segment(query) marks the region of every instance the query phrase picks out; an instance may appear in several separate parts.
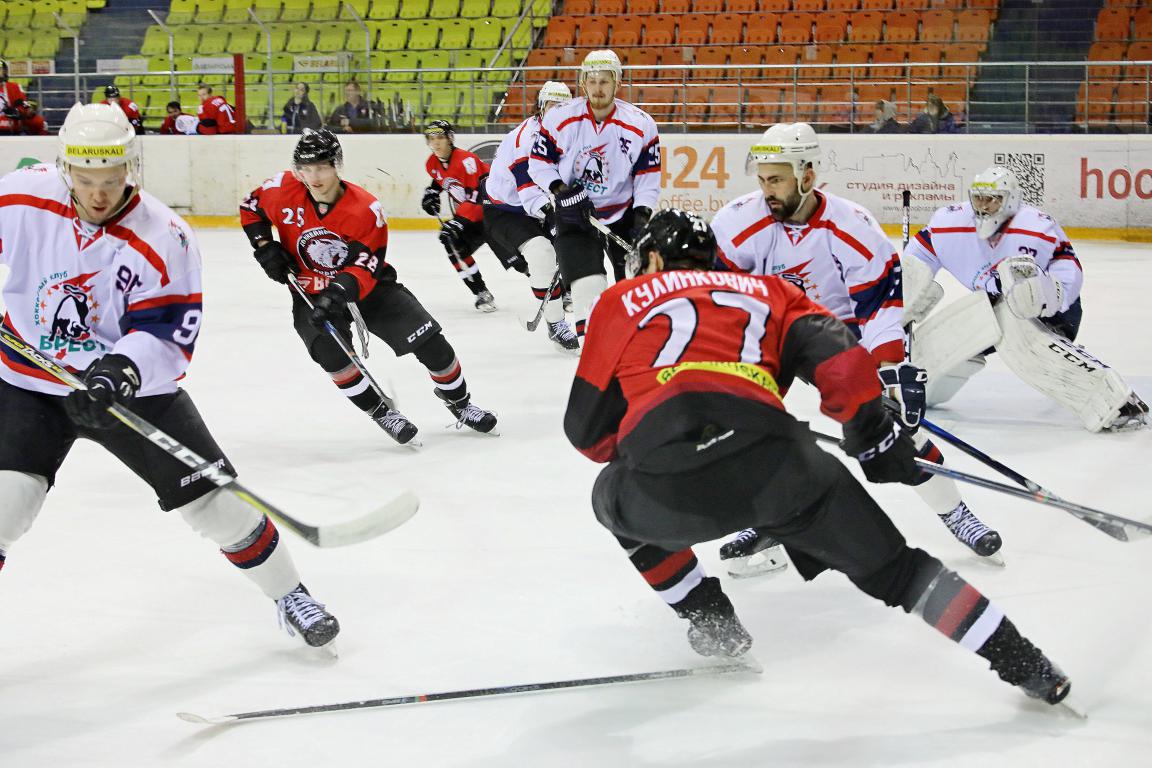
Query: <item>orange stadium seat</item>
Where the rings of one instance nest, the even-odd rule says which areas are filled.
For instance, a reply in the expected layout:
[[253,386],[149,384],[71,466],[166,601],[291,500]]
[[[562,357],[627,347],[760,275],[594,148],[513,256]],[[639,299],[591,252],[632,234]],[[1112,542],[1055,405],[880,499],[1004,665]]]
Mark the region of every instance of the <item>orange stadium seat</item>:
[[602,16],[595,15],[580,19],[577,28],[578,44],[582,47],[597,49],[602,49],[608,44],[609,18]]
[[[836,55],[836,64],[843,65],[863,64],[868,63],[870,50],[868,46],[842,45],[837,48]],[[856,68],[852,69],[837,69],[834,76],[839,79],[847,79],[851,77],[862,80],[866,75],[865,68]]]
[[577,21],[574,17],[558,16],[550,19],[544,35],[543,46],[553,48],[574,46]]
[[964,8],[965,0],[931,0],[930,7],[934,9],[951,10],[959,10]]
[[722,124],[737,124],[741,121],[743,109],[742,89],[738,86],[730,85],[721,85],[713,87],[710,99],[711,108],[710,113],[710,122]]
[[814,18],[812,14],[795,12],[781,15],[780,20],[779,43],[808,43],[811,39]]
[[[604,15],[619,15],[625,13],[626,3],[622,0],[596,0],[596,13]],[[575,15],[573,11],[569,10],[566,3],[564,12]]]
[[772,14],[751,14],[746,20],[745,42],[751,44],[768,44],[776,42],[776,16]]
[[678,21],[678,32],[677,41],[679,45],[691,46],[702,45],[708,42],[709,26],[711,19],[711,15],[707,14],[692,13],[679,16]]
[[1136,10],[1133,16],[1133,33],[1134,39],[1141,40],[1152,39],[1152,5],[1146,4]]
[[[1125,50],[1127,46],[1123,43],[1115,42],[1097,42],[1092,44],[1089,50],[1088,61],[1116,61],[1124,58]],[[1119,64],[1104,64],[1088,66],[1088,76],[1093,79],[1108,78],[1118,78],[1121,74],[1121,68]]]
[[735,45],[744,41],[744,16],[732,13],[720,14],[712,17],[711,43],[715,45]]
[[802,47],[799,58],[799,64],[803,66],[798,69],[798,77],[803,80],[822,80],[832,77],[832,67],[835,46],[830,45],[811,45]]
[[712,87],[708,85],[688,85],[685,100],[685,110],[688,122],[703,123],[709,108]]
[[[926,10],[930,8],[932,4],[932,0],[896,0],[895,5],[896,9],[904,11],[909,10]],[[886,7],[891,8],[892,6],[890,1]]]
[[884,84],[863,82],[856,85],[856,101],[858,105],[857,110],[856,120],[866,117],[871,121],[875,102],[879,100],[893,100],[893,89],[891,84]]
[[[1152,60],[1152,42],[1148,41],[1138,41],[1131,44],[1128,49],[1126,59],[1130,61],[1147,61]],[[1126,68],[1125,77],[1132,79],[1140,77],[1148,78],[1150,74],[1148,65],[1141,65],[1131,64]]]
[[994,14],[999,8],[999,0],[968,0],[967,5],[967,9],[981,9],[988,10]]
[[775,80],[792,80],[795,66],[797,62],[799,46],[773,46],[766,49],[763,58],[763,65],[787,65],[789,69],[762,70],[766,79]]
[[677,16],[662,14],[644,19],[643,32],[644,45],[671,45],[675,40]]
[[814,41],[818,43],[839,43],[846,41],[847,29],[850,18],[849,13],[836,11],[829,11],[816,16]]
[[613,18],[611,28],[611,43],[614,47],[639,45],[645,17],[633,15],[626,15]]
[[565,0],[563,7],[565,15],[574,16],[585,16],[590,15],[593,11],[593,0]]
[[628,12],[632,14],[653,14],[657,12],[658,6],[658,0],[629,0],[628,7]]
[[662,64],[661,50],[653,48],[635,48],[623,51],[623,57],[628,65],[636,68],[631,71],[632,82],[645,82],[660,79],[661,75],[660,71],[649,68]]
[[527,82],[540,83],[549,80],[556,79],[556,67],[560,61],[562,53],[554,49],[535,48],[530,51],[524,63],[524,67],[549,67],[549,69],[535,71],[525,70],[524,78]]
[[854,43],[868,43],[879,42],[882,37],[882,30],[885,14],[874,11],[862,11],[851,14],[851,28],[849,34],[849,40]]
[[636,104],[646,111],[659,123],[666,123],[682,119],[680,108],[681,99],[678,87],[660,86],[650,86],[636,89]]
[[[877,10],[882,11],[891,10],[893,6],[893,0],[861,0],[860,6],[861,10]],[[925,4],[930,0],[924,0]]]
[[918,39],[919,13],[904,10],[886,14],[886,24],[885,39],[890,42],[913,42]]
[[961,42],[967,42],[986,43],[990,36],[991,12],[986,10],[969,10],[957,15],[956,41]]
[[825,8],[829,11],[856,11],[859,7],[859,0],[827,0]]
[[729,59],[729,77],[746,80],[762,79],[764,70],[741,69],[741,68],[759,65],[763,62],[762,48],[758,46],[732,46],[727,48]]
[[1119,41],[1128,39],[1131,22],[1131,11],[1127,8],[1101,8],[1097,16],[1095,32],[1095,41]]
[[692,11],[698,13],[706,13],[717,14],[725,11],[725,4],[724,0],[692,0]]
[[792,9],[799,12],[820,12],[825,9],[824,0],[793,0]]
[[758,11],[758,5],[757,0],[728,0],[727,5],[727,11],[730,13],[752,13]]
[[954,13],[949,10],[933,10],[923,12],[921,17],[922,25],[920,38],[921,42],[949,42],[953,39]]
[[784,91],[778,87],[750,87],[745,89],[744,95],[745,111],[745,122],[762,125],[778,123],[784,96]]
[[791,0],[759,0],[758,11],[766,13],[780,13],[789,11],[791,8]]
[[921,44],[908,47],[908,59],[909,63],[931,64],[936,66],[920,66],[909,69],[910,77],[914,79],[934,79],[939,77],[940,71],[939,63],[943,52],[943,47],[938,44]]
[[814,122],[816,117],[815,108],[815,96],[811,93],[806,91],[790,90],[782,112],[783,118],[791,122]]
[[980,48],[972,44],[956,44],[943,47],[944,53],[941,69],[941,77],[947,79],[974,79],[978,73],[976,68],[961,66],[961,64],[974,63],[979,61]]
[[661,14],[683,14],[689,12],[691,5],[691,0],[661,0],[660,5]]
[[1134,123],[1140,126],[1147,126],[1149,118],[1149,86],[1147,81],[1126,81],[1119,84],[1116,91],[1115,108],[1115,119],[1117,123]]
[[816,109],[818,121],[822,123],[849,123],[852,110],[854,94],[851,85],[823,85],[820,90],[820,99]]
[[873,48],[872,57],[872,64],[884,64],[893,66],[875,66],[869,69],[868,76],[873,79],[890,79],[903,78],[905,70],[903,65],[905,60],[906,50],[904,46],[883,45]]
[[1077,122],[1083,122],[1086,118],[1091,123],[1105,123],[1111,121],[1115,90],[1114,83],[1085,83],[1080,84],[1077,96],[1077,107],[1076,118]]
[[727,78],[728,74],[725,68],[728,57],[728,48],[719,46],[702,46],[694,50],[694,58],[691,63],[698,65],[714,65],[719,68],[693,70],[689,77],[710,80],[721,80]]

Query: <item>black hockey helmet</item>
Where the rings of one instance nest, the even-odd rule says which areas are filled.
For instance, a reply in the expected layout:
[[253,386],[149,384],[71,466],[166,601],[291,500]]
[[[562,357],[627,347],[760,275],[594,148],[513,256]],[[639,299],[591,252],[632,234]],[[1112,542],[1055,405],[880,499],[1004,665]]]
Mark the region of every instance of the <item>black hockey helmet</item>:
[[329,130],[325,128],[314,130],[305,128],[293,152],[293,167],[327,163],[338,169],[342,168],[343,156],[341,145],[335,135]]
[[105,98],[120,98],[120,92],[118,87],[114,85],[107,85],[104,90],[104,94]]
[[426,139],[441,135],[445,135],[454,147],[454,142],[455,134],[453,125],[448,120],[440,119],[429,121],[424,130],[424,134]]
[[698,269],[711,270],[714,265],[717,245],[714,233],[701,216],[678,209],[665,209],[654,214],[637,240],[633,253],[629,255],[626,266],[629,276],[641,275],[648,269],[650,251],[659,252],[664,264],[663,269]]
[[0,58],[0,82],[6,81],[8,79],[9,71],[9,66],[7,60]]

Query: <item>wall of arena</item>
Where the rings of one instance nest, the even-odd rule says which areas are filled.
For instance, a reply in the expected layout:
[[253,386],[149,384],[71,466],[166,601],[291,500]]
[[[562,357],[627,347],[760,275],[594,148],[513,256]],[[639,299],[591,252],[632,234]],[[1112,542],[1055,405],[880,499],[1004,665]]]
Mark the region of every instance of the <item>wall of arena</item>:
[[[1072,236],[1152,240],[1152,135],[1085,136],[1009,135],[866,136],[822,135],[823,161],[820,180],[828,189],[863,204],[886,225],[898,225],[901,219],[900,189],[912,190],[912,224],[922,224],[938,206],[964,199],[972,175],[993,163],[1010,165],[1021,180],[1026,202],[1037,204],[1057,218]],[[295,136],[194,137],[147,136],[143,138],[145,187],[201,227],[234,223],[237,204],[251,188],[288,165]],[[665,170],[661,205],[692,209],[708,216],[730,200],[756,188],[753,179],[745,176],[745,156],[756,135],[668,135],[663,136]],[[428,182],[423,166],[428,153],[420,135],[356,135],[343,137],[346,178],[367,188],[381,200],[394,228],[432,228],[438,224],[419,210],[421,192]],[[55,138],[12,138],[0,142],[0,171],[8,171],[26,158],[52,159],[56,152]],[[500,135],[459,135],[456,142],[490,160]]]

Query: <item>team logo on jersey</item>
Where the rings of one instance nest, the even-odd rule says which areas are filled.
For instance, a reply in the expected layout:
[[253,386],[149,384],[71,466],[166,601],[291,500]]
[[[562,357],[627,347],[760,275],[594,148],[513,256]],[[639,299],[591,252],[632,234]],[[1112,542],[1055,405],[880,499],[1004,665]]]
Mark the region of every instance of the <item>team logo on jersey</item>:
[[100,303],[94,296],[90,282],[99,272],[93,272],[62,280],[67,273],[57,273],[52,276],[57,282],[51,282],[51,278],[43,279],[38,287],[36,305],[33,311],[33,321],[44,330],[40,337],[40,350],[57,350],[57,356],[62,358],[66,351],[93,351],[104,346],[92,338],[91,328],[100,321]]
[[575,166],[577,177],[585,188],[590,192],[598,194],[605,194],[608,190],[607,182],[610,174],[610,170],[605,150],[607,143],[583,150],[577,158]]
[[346,243],[337,235],[322,227],[318,227],[303,231],[297,242],[297,251],[304,262],[314,271],[331,276],[343,266],[348,256],[348,248]]
[[815,301],[819,300],[820,295],[816,284],[807,269],[812,260],[809,260],[791,267],[780,265],[773,265],[773,274],[796,286]]
[[189,241],[187,236],[183,229],[174,220],[169,222],[169,233],[179,244],[186,252],[189,247]]

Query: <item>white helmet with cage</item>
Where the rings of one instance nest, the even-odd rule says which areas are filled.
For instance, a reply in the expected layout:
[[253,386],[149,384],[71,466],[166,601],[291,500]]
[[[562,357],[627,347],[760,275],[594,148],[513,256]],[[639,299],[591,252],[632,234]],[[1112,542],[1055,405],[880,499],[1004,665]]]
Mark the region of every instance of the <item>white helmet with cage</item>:
[[570,89],[565,83],[557,81],[548,81],[543,84],[538,94],[537,106],[542,109],[549,103],[560,103],[570,100],[572,96]]
[[122,110],[114,105],[76,103],[70,110],[58,134],[58,148],[57,165],[66,183],[71,188],[71,168],[106,168],[126,165],[128,172],[128,185],[138,189],[142,181],[140,150],[135,131]]
[[779,123],[770,127],[750,149],[746,162],[746,174],[756,175],[759,163],[785,163],[791,165],[798,184],[801,200],[805,199],[812,189],[804,190],[804,174],[809,167],[818,175],[821,152],[817,135],[813,128],[807,123]]
[[[975,217],[978,238],[987,239],[997,232],[1006,220],[1010,219],[1018,212],[1022,200],[1022,196],[1015,174],[1008,168],[1001,166],[992,166],[975,176],[969,188],[969,197]],[[990,204],[984,199],[995,198],[999,200],[999,205],[995,211],[986,212]]]
[[604,49],[600,50],[594,50],[587,54],[581,65],[580,74],[580,80],[582,84],[587,75],[597,72],[610,72],[618,86],[621,82],[622,74],[622,65],[618,56],[613,50]]

